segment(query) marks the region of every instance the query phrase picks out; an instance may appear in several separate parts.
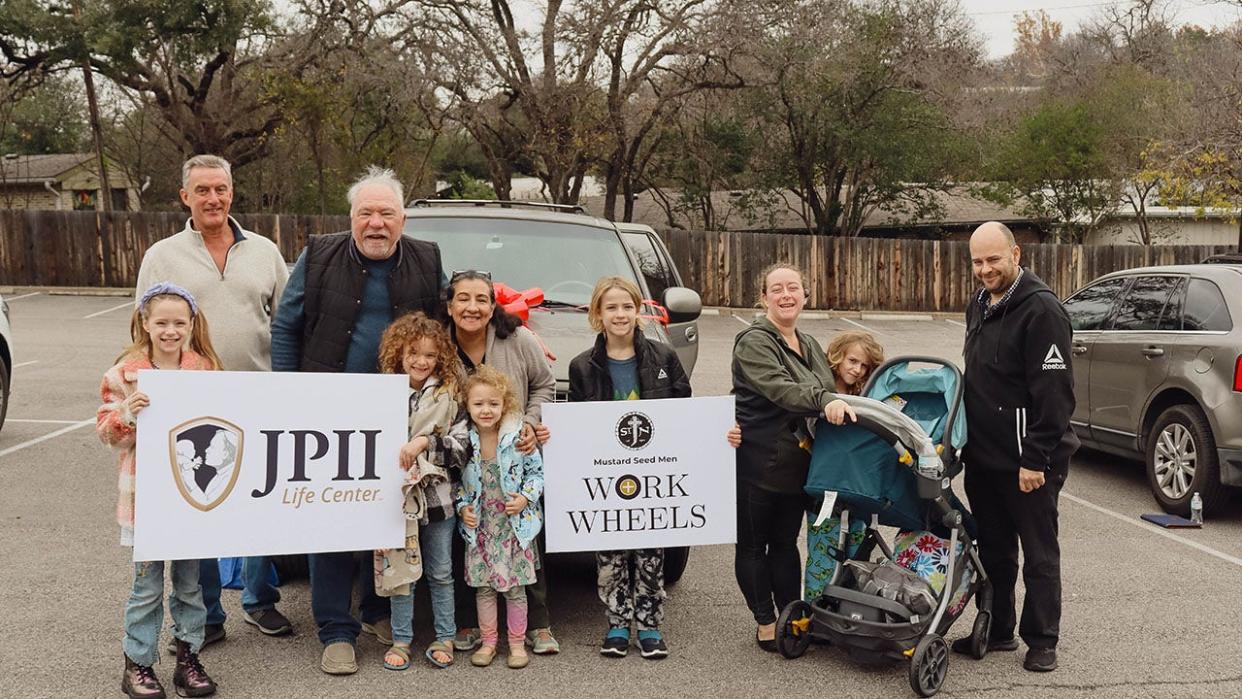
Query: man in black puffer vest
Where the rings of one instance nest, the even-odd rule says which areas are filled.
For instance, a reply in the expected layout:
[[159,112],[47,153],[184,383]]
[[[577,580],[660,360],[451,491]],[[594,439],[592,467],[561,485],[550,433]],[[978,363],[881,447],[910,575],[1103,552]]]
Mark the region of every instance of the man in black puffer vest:
[[[349,189],[352,231],[310,237],[291,275],[272,325],[272,362],[274,371],[376,373],[380,340],[386,327],[402,314],[418,311],[434,316],[440,304],[440,289],[447,284],[437,244],[402,236],[405,218],[402,187],[390,170],[372,167]],[[378,597],[370,583],[371,556],[361,558],[350,552],[311,554],[312,607],[320,641],[325,645],[320,668],[328,674],[350,674],[357,671],[354,648],[360,630],[376,635],[384,645],[392,642],[388,599]],[[361,564],[366,566],[360,608],[361,624],[351,613],[352,590]]]
[[[1068,316],[1055,294],[1031,272],[1019,266],[1020,251],[1010,230],[1001,223],[984,223],[971,235],[970,250],[974,274],[984,285],[966,310],[965,393],[968,439],[964,452],[966,492],[978,524],[980,558],[994,591],[989,650],[1017,650],[1014,627],[1028,647],[1023,667],[1033,672],[1055,670],[1061,606],[1060,552],[1058,538],[1058,495],[1067,477],[1070,458],[1079,443],[1069,423],[1075,407],[1071,361],[1072,332]],[[1015,592],[1020,541],[1025,598],[1020,623],[1015,618]],[[953,643],[956,652],[969,652],[969,637]]]

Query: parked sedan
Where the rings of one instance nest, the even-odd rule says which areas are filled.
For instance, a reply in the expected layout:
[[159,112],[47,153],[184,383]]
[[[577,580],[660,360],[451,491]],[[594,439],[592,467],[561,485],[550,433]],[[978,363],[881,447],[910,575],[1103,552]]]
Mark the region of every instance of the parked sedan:
[[1064,301],[1072,324],[1076,407],[1072,422],[1084,445],[1106,452],[1144,460],[1152,493],[1164,511],[1187,515],[1194,492],[1200,492],[1206,512],[1224,505],[1232,486],[1242,486],[1242,329],[1233,322],[1234,315],[1242,319],[1242,265],[1212,264],[1140,268],[1104,275]]

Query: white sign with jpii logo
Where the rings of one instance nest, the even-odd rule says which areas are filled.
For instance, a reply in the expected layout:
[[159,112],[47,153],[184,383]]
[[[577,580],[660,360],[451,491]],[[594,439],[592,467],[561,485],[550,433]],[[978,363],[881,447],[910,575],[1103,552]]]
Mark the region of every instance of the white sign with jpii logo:
[[150,396],[150,406],[139,414],[137,430],[134,561],[185,559],[398,548],[403,545],[405,532],[400,489],[403,475],[398,466],[398,453],[407,436],[408,384],[404,376],[382,375],[147,370],[138,373],[138,388]]
[[736,451],[727,444],[726,434],[735,422],[733,396],[699,398],[544,404],[543,417],[553,436],[544,447],[546,544],[549,552],[611,550],[736,543]]

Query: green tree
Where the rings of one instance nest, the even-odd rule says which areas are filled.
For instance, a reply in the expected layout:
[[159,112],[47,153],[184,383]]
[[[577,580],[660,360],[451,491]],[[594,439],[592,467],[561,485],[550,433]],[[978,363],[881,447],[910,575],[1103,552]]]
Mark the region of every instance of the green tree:
[[85,115],[80,95],[68,80],[52,77],[35,86],[22,90],[0,83],[0,154],[16,153],[25,155],[80,152],[89,146]]
[[992,184],[984,191],[989,198],[1008,204],[1019,203],[1025,214],[1049,222],[1062,242],[1080,243],[1114,210],[1117,194],[1114,164],[1107,151],[1106,126],[1085,102],[1052,102],[1044,105],[1024,120],[1001,146],[992,166]]
[[175,0],[102,0],[78,5],[44,0],[8,0],[0,5],[0,53],[6,60],[3,77],[18,80],[39,74],[79,68],[85,58],[92,70],[116,85],[151,99],[186,153],[212,152],[222,155],[241,167],[264,155],[268,137],[283,122],[283,113],[264,86],[269,74],[278,69],[284,76],[297,76],[322,54],[323,38],[310,27],[296,36],[284,34],[273,18],[270,0],[202,0],[194,3]]
[[757,127],[767,141],[754,164],[758,175],[770,190],[788,189],[800,200],[808,229],[821,234],[857,235],[868,215],[879,208],[921,216],[937,210],[934,192],[946,188],[962,144],[943,105],[939,89],[951,87],[944,76],[967,71],[977,63],[978,50],[964,30],[964,18],[954,3],[927,0],[863,3],[846,0],[807,0],[774,5],[755,53],[761,88],[749,95]]

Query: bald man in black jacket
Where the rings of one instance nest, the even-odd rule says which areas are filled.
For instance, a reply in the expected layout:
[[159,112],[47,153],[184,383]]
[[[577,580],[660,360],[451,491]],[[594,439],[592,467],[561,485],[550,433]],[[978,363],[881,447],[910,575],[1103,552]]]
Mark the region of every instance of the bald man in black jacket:
[[[1056,295],[1031,272],[1020,267],[1020,251],[1010,230],[1001,223],[984,223],[971,235],[970,248],[974,273],[984,286],[966,310],[965,373],[965,405],[968,422],[968,442],[964,452],[966,492],[978,524],[980,557],[994,590],[989,650],[1017,650],[1014,627],[1029,648],[1023,664],[1028,671],[1054,671],[1061,610],[1060,558],[1056,504],[1078,441],[1069,423],[1074,407],[1070,320]],[[1026,593],[1020,624],[1014,619],[1019,543],[1023,552],[1022,574]],[[953,643],[954,651],[969,653],[969,638]]]

